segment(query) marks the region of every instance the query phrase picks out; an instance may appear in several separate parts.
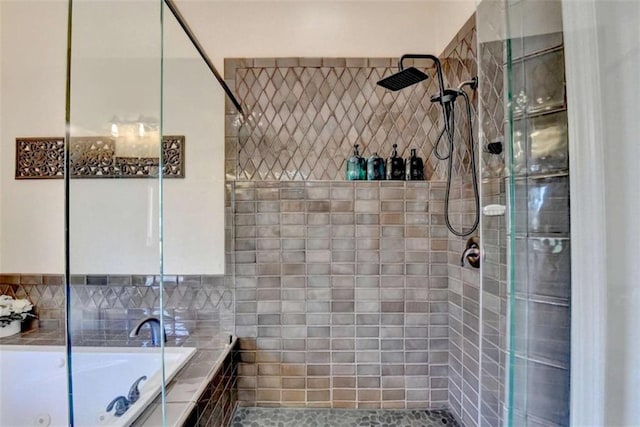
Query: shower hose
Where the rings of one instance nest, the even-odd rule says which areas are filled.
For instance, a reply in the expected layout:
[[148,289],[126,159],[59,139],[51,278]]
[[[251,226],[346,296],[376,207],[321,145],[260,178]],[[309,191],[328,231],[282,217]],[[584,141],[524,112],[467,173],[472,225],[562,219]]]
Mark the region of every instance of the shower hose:
[[[440,160],[447,160],[447,179],[444,210],[445,208],[445,222],[448,229],[455,235],[461,237],[469,236],[477,229],[480,218],[480,207],[474,143],[471,112],[471,106],[468,94],[464,90],[460,89],[455,91],[464,98],[466,107],[468,130],[468,142],[470,150],[475,207],[475,218],[472,227],[466,231],[462,229],[459,231],[452,226],[450,219],[450,197],[452,174],[452,168],[454,147],[455,121],[455,97],[452,101],[441,103],[445,124],[439,136],[434,150],[436,157]],[[445,132],[447,134],[448,150],[445,155],[439,155],[438,148]]]

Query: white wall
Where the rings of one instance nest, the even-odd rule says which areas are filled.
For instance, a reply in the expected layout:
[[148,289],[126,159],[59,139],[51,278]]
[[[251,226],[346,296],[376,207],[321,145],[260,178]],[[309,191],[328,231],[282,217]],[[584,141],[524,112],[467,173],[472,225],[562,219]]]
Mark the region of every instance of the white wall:
[[[2,0],[2,122],[0,154],[2,203],[0,207],[0,272],[62,273],[63,269],[63,189],[61,181],[15,181],[13,177],[14,141],[16,136],[64,136],[64,105],[66,26],[66,2],[53,0],[39,2]],[[423,52],[439,54],[474,10],[474,1],[265,1],[185,1],[177,2],[184,15],[218,68],[222,71],[225,57],[380,57]],[[173,76],[181,82],[167,85],[166,133],[187,134],[187,181],[165,180],[165,244],[167,273],[221,273],[223,265],[223,185],[224,98],[221,90],[214,85],[204,86],[205,76],[195,61],[177,59],[195,57],[170,29],[165,53],[174,60]],[[149,213],[149,182],[130,180],[115,182],[75,180],[72,185],[72,204],[72,229],[73,271],[77,273],[151,273],[157,271],[156,241],[147,239],[148,230],[155,231],[147,218],[155,218],[157,211]],[[137,32],[123,29],[104,38],[107,42],[98,50],[77,41],[76,48],[95,59],[140,56],[145,43],[118,42],[114,37],[129,37]],[[91,111],[95,119],[118,113],[112,100]],[[193,145],[193,132],[210,138],[211,146]],[[97,20],[111,20],[126,28],[123,16],[116,20],[105,11]],[[82,105],[89,105],[90,97],[100,98],[105,94],[96,89]],[[142,24],[138,30],[143,36],[152,30]],[[195,130],[195,117],[202,118],[202,128]],[[95,130],[99,125],[90,119],[87,128]],[[179,116],[193,121],[188,124],[176,122]],[[89,2],[98,7],[110,2]],[[116,2],[128,8],[133,2]],[[185,115],[188,106],[193,114]]]
[[606,1],[588,0],[565,0],[563,4],[571,153],[572,267],[572,424],[583,426],[625,426],[640,425],[640,327],[640,288],[637,282],[640,272],[637,254],[637,239],[640,234],[640,169],[638,163],[640,156],[640,106],[638,102],[640,57],[640,3],[635,0]]
[[440,53],[475,10],[475,1],[460,0],[387,1],[195,1],[177,0],[178,6],[216,65],[220,70],[226,57],[398,57],[404,53]]
[[607,365],[606,420],[612,425],[638,425],[640,420],[640,333],[640,287],[637,281],[640,276],[640,264],[636,255],[637,239],[640,234],[640,169],[638,165],[640,161],[640,106],[639,102],[640,84],[638,79],[640,67],[640,3],[633,0],[597,3],[596,9],[600,37],[598,48],[600,64],[602,112],[605,138],[601,141],[604,146],[605,183],[606,187],[607,275],[608,286],[607,325]]
[[[2,7],[0,4],[0,83],[1,85],[2,79],[2,63],[3,58],[2,51],[2,30],[1,32],[2,24]],[[3,227],[1,226],[2,222],[2,197],[0,196],[0,243],[2,240],[2,231]],[[2,136],[2,108],[1,91],[0,94],[0,139]],[[0,165],[2,165],[2,156],[1,141],[0,144]],[[2,264],[2,256],[1,243],[0,244],[0,267]],[[0,194],[2,190],[1,185],[0,186]],[[0,183],[2,178],[0,176]],[[0,85],[0,89],[2,89]]]
[[0,38],[2,45],[2,78],[0,88],[2,119],[0,154],[1,235],[0,246],[2,253],[0,272],[60,273],[64,271],[64,212],[63,208],[64,192],[62,180],[14,181],[15,138],[21,136],[64,136],[65,83],[66,7],[64,2],[22,2],[2,1],[0,5],[2,9],[2,18]]
[[[164,183],[162,204],[163,208],[164,272],[168,274],[219,274],[224,272],[224,228],[224,202],[223,137],[217,138],[216,129],[222,127],[223,115],[217,120],[212,110],[217,100],[223,100],[223,94],[201,60],[195,58],[195,51],[177,25],[170,20],[163,33],[174,49],[165,53],[161,85],[161,35],[158,2],[80,2],[75,5],[72,69],[72,135],[109,134],[108,120],[114,115],[132,120],[141,115],[158,119],[163,116],[163,132],[168,135],[185,135],[185,179],[166,179]],[[153,273],[159,271],[159,188],[157,180],[124,179],[120,180],[72,180],[71,187],[71,268],[74,273]],[[135,38],[135,43],[126,43],[131,38]]]

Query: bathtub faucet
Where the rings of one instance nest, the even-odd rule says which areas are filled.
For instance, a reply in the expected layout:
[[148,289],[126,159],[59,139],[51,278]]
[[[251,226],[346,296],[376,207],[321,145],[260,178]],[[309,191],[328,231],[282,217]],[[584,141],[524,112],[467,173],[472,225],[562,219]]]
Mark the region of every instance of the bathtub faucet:
[[141,319],[134,327],[131,331],[129,335],[130,339],[131,338],[137,337],[141,328],[146,324],[148,324],[151,330],[151,342],[153,346],[161,346],[161,339],[163,339],[165,343],[167,342],[166,333],[163,329],[161,332],[161,326],[159,317],[153,316],[148,316]]

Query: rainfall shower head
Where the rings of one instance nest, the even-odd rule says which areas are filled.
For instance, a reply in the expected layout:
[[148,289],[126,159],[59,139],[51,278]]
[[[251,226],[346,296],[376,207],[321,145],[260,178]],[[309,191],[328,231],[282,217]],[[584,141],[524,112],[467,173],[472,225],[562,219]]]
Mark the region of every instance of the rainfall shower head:
[[426,59],[432,61],[436,68],[436,76],[438,83],[439,95],[442,99],[444,95],[444,82],[440,60],[436,56],[428,54],[404,54],[400,59],[398,63],[399,72],[383,79],[377,82],[377,84],[389,90],[395,91],[406,88],[416,83],[426,80],[429,77],[423,72],[414,67],[404,68],[403,62],[408,59]]
[[378,85],[392,91],[396,91],[400,90],[427,79],[428,77],[426,74],[414,67],[409,67],[383,79],[377,82]]

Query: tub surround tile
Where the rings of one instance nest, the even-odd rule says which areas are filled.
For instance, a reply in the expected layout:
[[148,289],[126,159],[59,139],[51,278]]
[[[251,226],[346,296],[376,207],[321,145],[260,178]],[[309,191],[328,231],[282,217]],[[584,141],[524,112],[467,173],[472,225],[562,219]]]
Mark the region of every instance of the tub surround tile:
[[[137,320],[145,316],[158,314],[160,277],[155,275],[73,275],[71,279],[71,305],[72,311],[70,327],[73,338],[99,345],[107,338],[117,341],[120,346],[130,341],[126,336]],[[233,284],[222,276],[200,275],[164,276],[166,324],[168,336],[176,339],[177,343],[206,347],[217,346],[216,337],[220,336],[219,329],[228,334],[233,333]],[[61,330],[65,322],[65,297],[64,275],[0,275],[0,293],[20,298],[28,298],[34,305],[37,319],[25,322],[22,329],[49,330]]]
[[[228,426],[236,406],[237,398],[236,386],[237,378],[237,343],[235,339],[231,344],[216,351],[198,351],[191,360],[177,375],[167,388],[166,425],[171,426]],[[160,401],[158,397],[153,404],[134,422],[133,427],[141,427],[162,425],[162,410]]]

